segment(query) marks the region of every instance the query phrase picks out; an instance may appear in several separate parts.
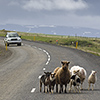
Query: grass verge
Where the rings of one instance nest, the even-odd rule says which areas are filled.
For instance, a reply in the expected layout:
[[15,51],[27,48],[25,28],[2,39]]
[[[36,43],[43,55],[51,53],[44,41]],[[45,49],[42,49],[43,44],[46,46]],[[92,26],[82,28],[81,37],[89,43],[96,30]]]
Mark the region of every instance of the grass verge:
[[[53,44],[60,45],[73,48],[76,48],[76,43],[78,40],[78,45],[77,49],[79,49],[83,51],[93,53],[91,54],[99,55],[100,57],[100,38],[94,38],[80,37],[66,36],[49,35],[44,34],[32,33],[18,32],[18,33],[21,37],[23,39],[35,41],[39,41],[48,43]],[[3,30],[0,31],[0,36],[5,36],[7,31]]]

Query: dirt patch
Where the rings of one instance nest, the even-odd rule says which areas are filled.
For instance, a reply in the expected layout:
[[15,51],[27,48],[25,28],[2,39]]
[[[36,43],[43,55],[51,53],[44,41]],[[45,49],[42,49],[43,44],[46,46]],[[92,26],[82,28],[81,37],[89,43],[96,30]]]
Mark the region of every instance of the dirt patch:
[[5,47],[1,45],[0,46],[0,62],[1,62],[10,57],[12,53],[9,49],[6,51]]

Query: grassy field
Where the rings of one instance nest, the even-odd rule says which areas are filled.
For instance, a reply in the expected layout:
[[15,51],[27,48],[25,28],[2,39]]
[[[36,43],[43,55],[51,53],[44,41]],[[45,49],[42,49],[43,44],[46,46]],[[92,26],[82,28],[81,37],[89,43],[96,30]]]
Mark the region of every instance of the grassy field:
[[[73,48],[76,48],[76,43],[78,40],[78,45],[77,49],[78,49],[88,52],[95,54],[100,56],[100,38],[94,38],[80,37],[76,36],[78,37],[68,36],[62,36],[52,35],[40,34],[36,33],[32,33],[18,32],[18,33],[21,37],[23,39],[35,41],[38,41],[45,42],[53,44],[60,45]],[[7,31],[3,30],[0,31],[0,36],[5,36]]]

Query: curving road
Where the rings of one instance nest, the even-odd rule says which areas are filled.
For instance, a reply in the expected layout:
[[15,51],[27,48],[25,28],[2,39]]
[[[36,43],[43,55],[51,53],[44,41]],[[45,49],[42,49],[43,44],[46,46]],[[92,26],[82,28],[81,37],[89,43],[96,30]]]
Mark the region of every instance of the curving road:
[[[5,59],[4,61],[0,63],[0,100],[48,100],[46,99],[55,100],[62,100],[60,99],[67,100],[91,100],[99,100],[100,98],[100,57],[74,49],[58,46],[40,43],[36,42],[26,41],[23,40],[23,45],[21,46],[12,45],[7,49],[11,50],[12,54],[9,58]],[[81,92],[83,93],[73,93],[61,94],[57,94],[56,92],[53,94],[46,93],[48,94],[42,93],[39,92],[39,77],[42,73],[43,75],[44,70],[49,71],[53,71],[57,66],[61,66],[60,65],[61,60],[67,60],[71,62],[70,67],[74,65],[79,65],[85,68],[87,72],[87,76],[88,77],[92,69],[93,70],[97,71],[98,80],[96,83],[94,91],[89,91],[87,90],[88,86],[87,78],[86,79],[83,86],[84,88],[85,89]],[[0,45],[4,45],[3,42],[3,38],[0,37]]]

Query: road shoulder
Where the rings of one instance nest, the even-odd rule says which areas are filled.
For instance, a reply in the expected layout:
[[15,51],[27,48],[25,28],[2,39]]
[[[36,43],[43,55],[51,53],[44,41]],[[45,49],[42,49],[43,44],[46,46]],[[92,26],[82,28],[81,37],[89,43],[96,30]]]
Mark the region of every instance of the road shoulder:
[[9,49],[6,51],[5,47],[0,44],[0,63],[4,61],[9,58],[12,54],[12,53]]

